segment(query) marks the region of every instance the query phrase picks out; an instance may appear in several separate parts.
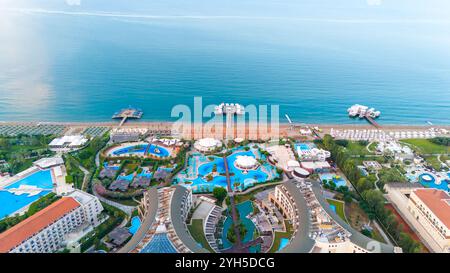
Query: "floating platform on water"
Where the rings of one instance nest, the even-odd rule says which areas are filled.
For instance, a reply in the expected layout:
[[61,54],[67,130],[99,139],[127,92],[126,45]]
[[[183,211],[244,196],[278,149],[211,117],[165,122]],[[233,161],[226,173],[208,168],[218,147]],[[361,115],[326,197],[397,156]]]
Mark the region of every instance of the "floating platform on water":
[[245,109],[243,105],[231,103],[221,103],[221,104],[215,107],[215,114],[218,115],[242,115],[245,113]]
[[122,109],[121,110],[115,113],[112,117],[112,119],[121,119],[120,127],[127,119],[138,119],[142,118],[143,114],[143,112],[141,109],[130,107]]

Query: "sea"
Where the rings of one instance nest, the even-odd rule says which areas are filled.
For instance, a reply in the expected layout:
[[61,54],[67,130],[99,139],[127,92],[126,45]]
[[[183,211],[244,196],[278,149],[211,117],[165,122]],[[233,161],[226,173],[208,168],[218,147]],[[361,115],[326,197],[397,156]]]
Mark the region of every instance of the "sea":
[[423,1],[348,0],[345,4],[340,1],[269,0],[189,1],[174,0],[134,1],[67,0],[17,1],[3,0],[0,11],[0,121],[110,121],[113,114],[122,108],[130,106],[143,109],[143,121],[169,121],[177,119],[171,115],[173,107],[181,105],[193,106],[194,97],[202,97],[203,106],[225,102],[253,105],[279,106],[280,122],[286,121],[286,113],[294,122],[359,124],[366,121],[349,118],[346,111],[352,104],[364,104],[382,112],[379,124],[450,124],[450,11],[450,3],[436,0],[436,5],[423,6]]

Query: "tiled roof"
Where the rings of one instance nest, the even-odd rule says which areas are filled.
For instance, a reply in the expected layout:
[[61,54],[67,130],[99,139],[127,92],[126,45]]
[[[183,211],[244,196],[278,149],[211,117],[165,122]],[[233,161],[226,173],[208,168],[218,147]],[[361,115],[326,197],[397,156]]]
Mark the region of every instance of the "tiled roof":
[[417,197],[428,207],[445,226],[450,230],[450,197],[448,193],[442,190],[432,189],[417,189],[413,191]]
[[4,253],[8,252],[20,244],[27,239],[39,232],[65,215],[81,205],[72,197],[63,197],[42,210],[0,234],[0,253]]

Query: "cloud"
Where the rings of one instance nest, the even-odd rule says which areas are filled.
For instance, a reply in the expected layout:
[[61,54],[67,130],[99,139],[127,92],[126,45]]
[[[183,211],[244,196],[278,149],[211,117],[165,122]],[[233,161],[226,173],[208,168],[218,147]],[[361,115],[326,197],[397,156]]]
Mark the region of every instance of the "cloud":
[[81,4],[81,0],[65,0],[66,4],[70,6],[80,6]]
[[382,4],[382,0],[367,0],[367,4],[370,6],[378,6]]

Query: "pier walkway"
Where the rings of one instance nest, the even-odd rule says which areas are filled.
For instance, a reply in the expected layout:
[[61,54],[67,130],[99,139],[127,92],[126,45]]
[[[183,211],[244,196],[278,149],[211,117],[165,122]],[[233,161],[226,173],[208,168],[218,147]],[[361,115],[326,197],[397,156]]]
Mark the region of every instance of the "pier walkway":
[[[231,182],[228,165],[227,158],[226,156],[223,156],[224,164],[225,169],[226,173],[227,186],[230,199],[231,211],[233,222],[234,223],[238,223],[238,217],[235,203],[234,196],[231,186]],[[234,229],[236,237],[236,242],[232,248],[233,249],[241,249],[242,247],[242,243],[240,233],[240,229],[239,231],[238,225],[234,224]]]
[[373,118],[367,115],[365,117],[368,122],[376,128],[377,128],[377,129],[381,127]]

